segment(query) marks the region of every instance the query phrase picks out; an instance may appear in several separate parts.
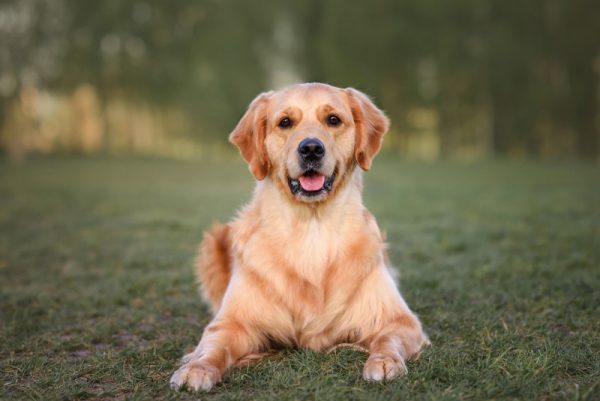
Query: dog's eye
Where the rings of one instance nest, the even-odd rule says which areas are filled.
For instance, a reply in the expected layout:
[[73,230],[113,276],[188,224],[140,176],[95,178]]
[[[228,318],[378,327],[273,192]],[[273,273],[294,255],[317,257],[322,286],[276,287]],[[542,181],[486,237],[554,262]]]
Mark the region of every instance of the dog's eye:
[[288,128],[292,126],[292,122],[290,118],[286,117],[284,117],[279,121],[278,126],[281,128]]
[[337,126],[341,124],[341,121],[339,117],[333,114],[331,114],[327,116],[326,120],[328,125],[331,126]]

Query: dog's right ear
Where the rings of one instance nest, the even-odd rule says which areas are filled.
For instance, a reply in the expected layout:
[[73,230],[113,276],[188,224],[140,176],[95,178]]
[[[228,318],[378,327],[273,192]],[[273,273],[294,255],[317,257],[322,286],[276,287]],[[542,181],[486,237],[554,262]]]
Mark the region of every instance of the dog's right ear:
[[249,165],[249,169],[258,180],[264,179],[268,174],[270,167],[265,145],[267,117],[267,103],[273,92],[266,92],[259,95],[253,100],[245,113],[233,131],[229,136],[229,141],[237,146],[242,156]]

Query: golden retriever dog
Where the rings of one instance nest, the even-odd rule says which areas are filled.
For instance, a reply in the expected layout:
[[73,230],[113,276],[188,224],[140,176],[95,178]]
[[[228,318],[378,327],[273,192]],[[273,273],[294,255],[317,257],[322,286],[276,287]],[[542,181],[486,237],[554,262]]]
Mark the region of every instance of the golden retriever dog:
[[279,91],[260,94],[251,104],[229,138],[238,148],[257,181],[252,201],[228,225],[217,225],[206,233],[201,244],[196,271],[204,297],[214,313],[214,318],[206,328],[197,347],[183,358],[182,365],[172,376],[170,382],[174,389],[210,390],[231,366],[260,358],[261,353],[284,346],[324,350],[346,342],[370,352],[362,373],[364,380],[381,381],[407,373],[406,361],[418,356],[423,346],[429,343],[419,320],[406,304],[392,277],[383,236],[375,220],[362,203],[362,170],[369,170],[389,125],[388,118],[366,95],[352,88],[343,89],[317,83],[293,85]]

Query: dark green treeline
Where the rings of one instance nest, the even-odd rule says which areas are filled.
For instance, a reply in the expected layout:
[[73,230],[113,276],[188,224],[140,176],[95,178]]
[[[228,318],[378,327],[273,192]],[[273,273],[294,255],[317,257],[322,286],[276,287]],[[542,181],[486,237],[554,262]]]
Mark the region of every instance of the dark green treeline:
[[101,105],[117,96],[136,102],[178,108],[192,121],[189,137],[202,141],[224,140],[251,99],[259,92],[294,80],[327,82],[339,86],[354,86],[373,96],[392,118],[393,127],[388,146],[410,151],[422,136],[435,145],[434,155],[459,155],[469,149],[478,155],[510,154],[598,158],[599,152],[600,3],[596,0],[536,0],[519,2],[502,0],[465,0],[441,1],[423,0],[241,1],[37,0],[11,0],[0,3],[0,103],[4,122],[22,86],[32,83],[54,93],[68,93],[84,82],[95,87]]

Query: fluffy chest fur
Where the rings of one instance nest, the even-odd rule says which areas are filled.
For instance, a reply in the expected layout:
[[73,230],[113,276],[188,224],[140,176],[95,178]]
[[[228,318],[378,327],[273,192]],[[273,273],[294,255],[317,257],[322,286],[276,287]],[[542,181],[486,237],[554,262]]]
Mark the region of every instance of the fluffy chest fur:
[[[278,310],[278,317],[287,324],[276,324],[278,328],[287,328],[278,336],[280,341],[290,340],[300,345],[318,349],[331,344],[340,338],[349,338],[353,336],[354,328],[339,321],[341,316],[358,296],[364,279],[375,269],[382,266],[383,246],[379,232],[360,202],[360,195],[351,192],[340,198],[343,202],[331,212],[321,215],[307,211],[272,207],[270,200],[277,203],[268,187],[258,193],[250,205],[233,225],[235,272],[243,277],[264,299],[265,303]],[[247,221],[253,221],[251,228]]]

